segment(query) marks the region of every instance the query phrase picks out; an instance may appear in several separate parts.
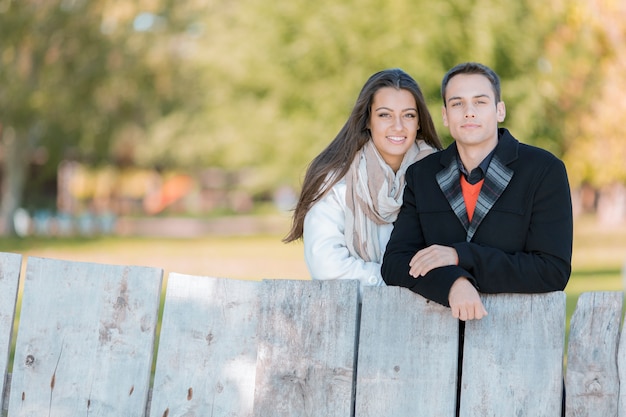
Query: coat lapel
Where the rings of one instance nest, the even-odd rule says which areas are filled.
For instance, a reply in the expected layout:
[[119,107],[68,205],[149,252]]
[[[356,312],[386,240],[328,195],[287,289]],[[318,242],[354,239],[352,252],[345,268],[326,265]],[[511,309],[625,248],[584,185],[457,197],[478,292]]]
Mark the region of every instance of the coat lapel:
[[498,154],[494,154],[488,169],[479,195],[471,222],[467,231],[466,241],[470,242],[478,227],[502,193],[503,193],[513,176],[513,171],[501,162]]
[[519,142],[511,136],[507,129],[499,128],[499,143],[496,152],[493,156],[484,179],[471,222],[469,221],[460,184],[460,171],[457,165],[456,151],[456,143],[454,143],[441,153],[441,161],[444,168],[436,174],[436,178],[440,188],[444,194],[455,214],[467,232],[466,237],[467,242],[471,241],[477,229],[497,200],[507,187],[515,172],[506,165],[517,158],[517,146]]
[[456,157],[449,158],[449,160],[446,167],[437,173],[436,178],[440,188],[445,196],[454,212],[467,232],[470,225],[460,184],[460,172],[457,165]]

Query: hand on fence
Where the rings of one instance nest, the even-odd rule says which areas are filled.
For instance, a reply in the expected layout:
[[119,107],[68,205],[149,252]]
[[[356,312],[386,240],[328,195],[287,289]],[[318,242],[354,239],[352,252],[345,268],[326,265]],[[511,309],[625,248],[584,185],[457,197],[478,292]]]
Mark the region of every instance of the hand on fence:
[[455,249],[451,247],[438,245],[432,245],[419,251],[414,255],[409,264],[410,266],[410,275],[416,278],[425,275],[432,270],[439,267],[459,264],[458,263],[458,255]]
[[455,281],[450,290],[449,295],[449,302],[452,312],[453,317],[457,318],[463,321],[478,319],[482,318],[488,314],[481,300],[478,292],[476,289],[468,279],[464,277],[461,277]]

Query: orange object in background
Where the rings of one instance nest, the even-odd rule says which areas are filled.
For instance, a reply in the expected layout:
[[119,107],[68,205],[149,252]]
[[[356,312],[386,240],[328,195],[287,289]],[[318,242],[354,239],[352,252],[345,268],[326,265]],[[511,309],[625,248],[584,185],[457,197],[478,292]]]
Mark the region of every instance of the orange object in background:
[[143,203],[144,209],[146,213],[151,215],[156,214],[162,211],[167,207],[188,194],[193,187],[194,181],[191,176],[179,174],[165,180],[161,187],[154,192],[149,194],[144,198]]

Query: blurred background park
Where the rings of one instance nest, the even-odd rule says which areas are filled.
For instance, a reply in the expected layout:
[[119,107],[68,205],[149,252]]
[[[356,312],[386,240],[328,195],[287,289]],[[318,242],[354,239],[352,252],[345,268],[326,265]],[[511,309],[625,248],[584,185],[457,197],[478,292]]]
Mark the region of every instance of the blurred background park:
[[504,124],[523,142],[547,148],[566,162],[571,183],[575,217],[574,271],[567,291],[570,305],[581,291],[622,289],[622,270],[626,257],[626,144],[623,121],[626,110],[626,3],[620,0],[521,0],[513,3],[496,0],[387,0],[337,1],[174,0],[0,0],[0,251],[81,261],[154,266],[173,272],[247,279],[280,278],[308,279],[300,242],[285,245],[279,241],[288,232],[290,211],[309,161],[335,136],[347,118],[361,87],[370,74],[388,67],[402,67],[419,81],[445,145],[451,142],[441,122],[439,83],[445,71],[460,61],[479,61],[492,67],[501,75],[507,114]]

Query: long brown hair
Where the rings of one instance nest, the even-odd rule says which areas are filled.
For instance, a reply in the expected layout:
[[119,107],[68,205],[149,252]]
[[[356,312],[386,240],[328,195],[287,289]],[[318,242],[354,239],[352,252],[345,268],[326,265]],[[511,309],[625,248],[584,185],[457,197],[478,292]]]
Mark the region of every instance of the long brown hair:
[[286,243],[302,238],[304,219],[309,209],[346,174],[356,154],[371,138],[367,126],[371,112],[371,105],[375,94],[380,88],[389,87],[406,90],[412,93],[417,105],[419,125],[416,140],[421,139],[436,149],[442,149],[442,145],[438,137],[430,114],[427,107],[422,93],[416,81],[409,75],[401,69],[396,68],[383,70],[372,75],[367,81],[360,92],[349,118],[335,138],[319,155],[314,158],[307,168],[300,196],[294,211],[291,230],[282,241]]

